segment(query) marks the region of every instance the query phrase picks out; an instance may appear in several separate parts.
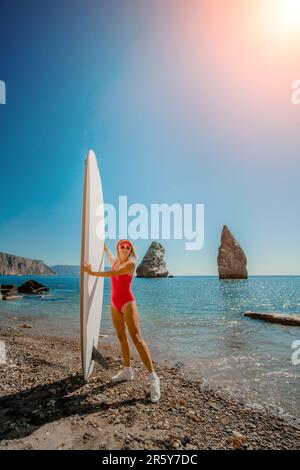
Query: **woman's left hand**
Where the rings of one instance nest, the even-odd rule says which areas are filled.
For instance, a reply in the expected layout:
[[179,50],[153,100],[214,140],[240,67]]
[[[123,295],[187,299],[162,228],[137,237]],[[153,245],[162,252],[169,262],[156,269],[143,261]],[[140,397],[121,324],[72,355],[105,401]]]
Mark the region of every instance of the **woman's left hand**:
[[91,264],[85,263],[83,269],[83,271],[89,274],[91,274]]

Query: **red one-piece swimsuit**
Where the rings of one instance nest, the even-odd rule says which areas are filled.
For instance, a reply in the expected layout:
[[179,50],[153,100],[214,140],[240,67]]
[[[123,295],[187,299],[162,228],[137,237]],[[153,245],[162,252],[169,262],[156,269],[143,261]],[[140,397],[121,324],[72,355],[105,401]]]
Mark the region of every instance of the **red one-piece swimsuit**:
[[[124,274],[120,275],[111,277],[112,293],[111,298],[111,302],[114,308],[120,312],[120,313],[124,313],[123,309],[129,302],[136,301],[132,291],[131,287],[133,276],[133,274]],[[112,268],[113,272],[116,264],[114,261]]]

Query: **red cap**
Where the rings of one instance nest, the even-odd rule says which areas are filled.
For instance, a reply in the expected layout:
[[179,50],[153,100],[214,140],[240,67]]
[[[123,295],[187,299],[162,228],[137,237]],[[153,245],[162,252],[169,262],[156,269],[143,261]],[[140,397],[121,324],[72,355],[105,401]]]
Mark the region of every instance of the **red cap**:
[[118,242],[118,246],[123,242],[127,242],[131,247],[132,248],[133,248],[133,244],[127,239],[123,239]]

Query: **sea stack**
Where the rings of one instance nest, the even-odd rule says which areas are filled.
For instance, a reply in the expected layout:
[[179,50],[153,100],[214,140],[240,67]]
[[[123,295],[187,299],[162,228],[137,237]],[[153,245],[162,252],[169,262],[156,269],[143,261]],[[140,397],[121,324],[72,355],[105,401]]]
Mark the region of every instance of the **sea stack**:
[[246,267],[247,263],[247,259],[243,250],[238,242],[234,237],[226,225],[224,225],[222,231],[221,240],[221,244],[219,248],[217,260],[218,265],[219,279],[247,279],[248,275]]
[[147,251],[141,263],[137,268],[137,277],[142,278],[167,277],[169,275],[164,258],[165,249],[160,243],[153,241]]

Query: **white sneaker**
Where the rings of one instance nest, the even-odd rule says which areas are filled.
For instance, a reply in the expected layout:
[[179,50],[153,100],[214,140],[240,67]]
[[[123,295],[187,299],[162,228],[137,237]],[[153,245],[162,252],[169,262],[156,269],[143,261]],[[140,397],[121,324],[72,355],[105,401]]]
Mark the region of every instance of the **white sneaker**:
[[114,376],[112,377],[112,381],[115,382],[128,381],[132,381],[133,379],[133,372],[131,367],[125,367],[124,369]]
[[158,376],[154,373],[153,373],[150,375],[151,385],[150,391],[151,395],[151,400],[154,404],[155,403],[159,401],[161,396],[160,387],[160,380]]

